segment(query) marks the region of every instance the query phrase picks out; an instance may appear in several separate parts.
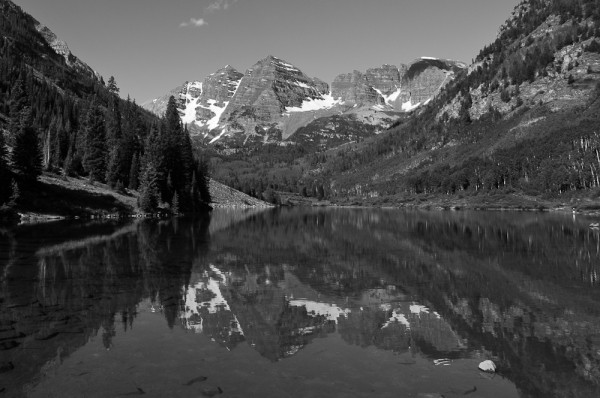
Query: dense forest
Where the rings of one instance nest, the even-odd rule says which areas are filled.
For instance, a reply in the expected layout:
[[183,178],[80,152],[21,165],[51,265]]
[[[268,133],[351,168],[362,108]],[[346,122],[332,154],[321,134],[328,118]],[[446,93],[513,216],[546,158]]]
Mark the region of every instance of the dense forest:
[[36,28],[37,21],[9,1],[0,1],[0,32],[0,203],[4,209],[18,207],[20,186],[35,184],[35,180],[45,171],[67,176],[82,176],[93,182],[105,183],[116,191],[129,194],[139,190],[138,204],[141,211],[152,213],[161,207],[175,213],[205,210],[210,200],[208,185],[208,167],[193,151],[189,135],[181,123],[172,97],[165,117],[159,119],[145,111],[133,101],[120,99],[116,80],[112,77],[105,83],[103,78],[70,57],[65,59],[51,48]]

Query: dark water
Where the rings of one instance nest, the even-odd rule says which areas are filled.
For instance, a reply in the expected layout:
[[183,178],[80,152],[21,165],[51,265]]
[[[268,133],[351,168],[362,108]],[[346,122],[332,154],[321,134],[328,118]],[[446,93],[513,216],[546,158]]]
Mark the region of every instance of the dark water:
[[[61,223],[0,229],[0,397],[206,397],[485,397],[600,397],[600,232],[588,228],[593,219],[550,214],[417,212],[385,210],[293,210],[261,212],[221,211],[203,219],[117,223]],[[491,358],[499,369],[493,376],[478,371],[478,363]]]

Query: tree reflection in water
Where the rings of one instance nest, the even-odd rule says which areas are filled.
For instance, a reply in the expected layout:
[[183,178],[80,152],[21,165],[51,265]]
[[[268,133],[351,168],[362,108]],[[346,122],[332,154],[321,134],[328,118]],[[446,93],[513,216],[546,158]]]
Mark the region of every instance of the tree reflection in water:
[[162,312],[169,327],[181,327],[210,338],[229,351],[246,344],[273,363],[297,355],[316,340],[338,335],[348,345],[393,352],[406,358],[452,359],[493,357],[501,373],[515,384],[521,396],[596,396],[600,391],[600,314],[598,284],[600,238],[585,219],[573,220],[560,215],[480,213],[409,212],[378,210],[292,209],[250,213],[234,212],[213,214],[211,219],[156,221],[149,220],[131,224],[106,223],[41,225],[0,231],[0,271],[1,279],[0,350],[6,371],[0,374],[0,386],[18,391],[100,333],[105,349],[111,349],[113,336],[134,326],[140,303],[149,299],[153,310]]

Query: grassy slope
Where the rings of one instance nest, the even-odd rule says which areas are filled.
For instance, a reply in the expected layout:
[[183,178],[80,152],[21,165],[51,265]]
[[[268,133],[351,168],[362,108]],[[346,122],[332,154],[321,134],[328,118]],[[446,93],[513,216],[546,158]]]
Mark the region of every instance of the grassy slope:
[[[32,219],[40,218],[45,219],[57,217],[71,217],[76,216],[85,217],[93,215],[98,216],[104,216],[137,213],[137,192],[129,190],[125,193],[118,193],[110,189],[106,184],[96,183],[91,184],[88,179],[69,177],[65,178],[55,174],[45,173],[35,182],[19,182],[20,192],[17,209],[25,218]],[[270,205],[217,182],[211,179],[210,188],[214,207],[269,207]]]

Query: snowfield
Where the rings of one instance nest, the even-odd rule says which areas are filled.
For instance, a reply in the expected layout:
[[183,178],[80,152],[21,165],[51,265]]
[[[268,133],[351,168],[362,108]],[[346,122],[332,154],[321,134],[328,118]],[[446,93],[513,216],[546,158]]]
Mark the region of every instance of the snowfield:
[[326,109],[330,109],[337,105],[342,105],[343,103],[340,98],[335,99],[331,96],[331,92],[330,94],[323,95],[322,98],[312,99],[305,100],[300,107],[286,107],[286,113],[305,112],[322,110]]

